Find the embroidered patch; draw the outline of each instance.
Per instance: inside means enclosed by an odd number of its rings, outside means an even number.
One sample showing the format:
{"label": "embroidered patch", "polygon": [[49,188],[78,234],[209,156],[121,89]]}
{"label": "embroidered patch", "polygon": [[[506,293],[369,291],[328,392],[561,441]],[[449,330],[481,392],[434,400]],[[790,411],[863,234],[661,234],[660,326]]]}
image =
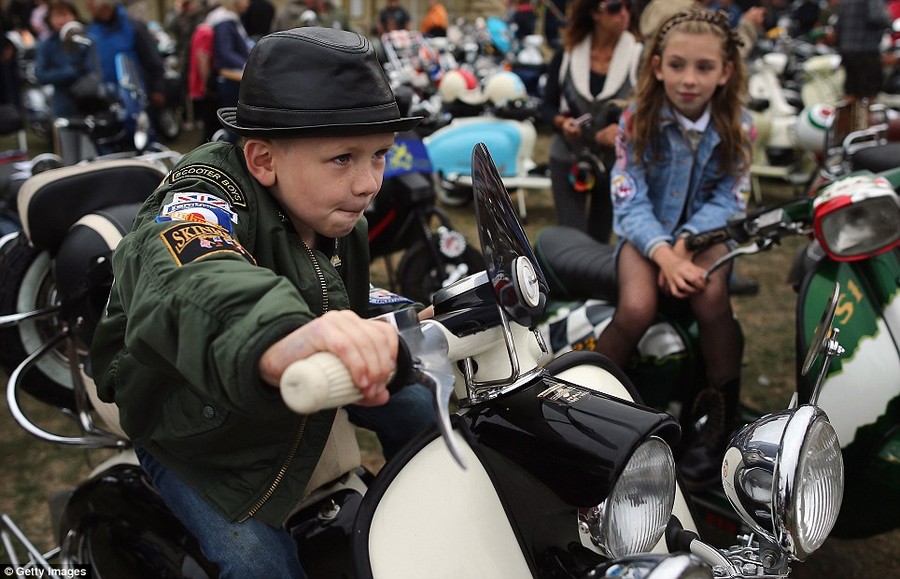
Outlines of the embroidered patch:
{"label": "embroidered patch", "polygon": [[751,182],[749,174],[744,174],[741,178],[736,180],[732,192],[739,207],[742,209],[746,208],[748,200],[749,200],[752,193],[751,186]]}
{"label": "embroidered patch", "polygon": [[251,263],[255,265],[255,259],[220,226],[204,223],[181,222],[161,233],[160,237],[174,259],[179,266],[222,252],[236,253]]}
{"label": "embroidered patch", "polygon": [[246,198],[243,192],[237,184],[236,180],[220,169],[211,165],[203,164],[192,164],[179,168],[169,173],[168,181],[173,184],[184,179],[198,179],[212,184],[219,188],[226,196],[232,205],[240,207],[247,207]]}
{"label": "embroidered patch", "polygon": [[172,221],[184,221],[203,222],[219,226],[225,229],[229,235],[233,235],[234,230],[233,223],[237,223],[238,218],[228,203],[212,195],[198,194],[176,194],[172,202],[163,206],[159,215],[156,219],[157,222]]}
{"label": "embroidered patch", "polygon": [[611,192],[614,204],[620,206],[625,204],[631,200],[634,196],[636,191],[636,185],[634,180],[629,173],[618,173],[613,178],[611,182]]}
{"label": "embroidered patch", "polygon": [[369,304],[375,306],[381,306],[399,304],[410,304],[415,303],[410,299],[399,295],[382,288],[376,287],[370,284],[369,297]]}

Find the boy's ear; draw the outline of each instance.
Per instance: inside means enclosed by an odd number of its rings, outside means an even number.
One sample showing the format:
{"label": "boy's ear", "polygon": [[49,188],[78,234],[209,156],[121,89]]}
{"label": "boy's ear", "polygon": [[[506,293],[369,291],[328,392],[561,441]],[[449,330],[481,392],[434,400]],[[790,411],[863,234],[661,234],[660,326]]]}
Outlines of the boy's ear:
{"label": "boy's ear", "polygon": [[255,179],[264,187],[270,187],[275,184],[276,179],[275,164],[271,142],[266,140],[252,138],[248,138],[245,142],[243,148],[245,160],[248,170]]}

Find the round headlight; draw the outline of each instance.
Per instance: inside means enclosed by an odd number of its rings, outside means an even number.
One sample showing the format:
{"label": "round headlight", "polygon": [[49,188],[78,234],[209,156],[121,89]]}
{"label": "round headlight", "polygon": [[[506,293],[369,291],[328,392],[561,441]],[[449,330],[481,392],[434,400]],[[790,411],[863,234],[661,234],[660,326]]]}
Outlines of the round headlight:
{"label": "round headlight", "polygon": [[[778,511],[784,514],[783,522],[788,539],[793,544],[795,556],[802,559],[819,548],[823,543],[836,522],[842,501],[844,477],[842,456],[839,441],[834,429],[823,414],[812,420],[802,433],[797,424],[797,432],[791,432],[793,424],[789,423],[785,433],[785,453],[791,452],[779,462],[779,490],[776,503]],[[798,460],[793,465],[788,458],[794,454],[787,447],[789,435],[796,440]]]}
{"label": "round headlight", "polygon": [[664,532],[673,508],[675,492],[675,472],[674,461],[670,447],[659,438],[651,437],[637,448],[629,460],[609,496],[600,505],[579,512],[580,527],[590,533],[591,543],[607,556],[616,558],[648,551],[658,543]]}
{"label": "round headlight", "polygon": [[730,502],[748,525],[761,535],[797,559],[803,559],[821,546],[837,519],[843,493],[843,463],[837,435],[823,411],[813,406],[803,406],[793,410],[787,410],[768,415],[745,427],[736,435],[726,453],[722,468],[723,487]]}

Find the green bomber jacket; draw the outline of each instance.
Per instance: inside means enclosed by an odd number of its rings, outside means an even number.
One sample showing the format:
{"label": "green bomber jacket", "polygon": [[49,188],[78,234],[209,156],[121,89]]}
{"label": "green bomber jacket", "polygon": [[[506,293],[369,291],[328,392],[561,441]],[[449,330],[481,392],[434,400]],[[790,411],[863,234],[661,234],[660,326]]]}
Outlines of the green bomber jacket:
{"label": "green bomber jacket", "polygon": [[327,283],[328,310],[351,308],[363,317],[368,309],[369,258],[366,225],[363,219],[349,235],[338,240],[320,239],[312,257],[267,191],[247,172],[241,149],[226,143],[208,143],[185,156],[141,207],[131,232],[121,242],[113,255],[114,282],[107,308],[96,330],[90,351],[92,370],[101,399],[119,406],[122,426],[130,438],[182,478],[228,518],[239,521],[251,517],[280,526],[301,495],[323,449],[334,419],[334,410],[303,416],[288,411],[277,390],[260,381],[257,360],[270,345],[323,312],[323,289],[317,268]]}

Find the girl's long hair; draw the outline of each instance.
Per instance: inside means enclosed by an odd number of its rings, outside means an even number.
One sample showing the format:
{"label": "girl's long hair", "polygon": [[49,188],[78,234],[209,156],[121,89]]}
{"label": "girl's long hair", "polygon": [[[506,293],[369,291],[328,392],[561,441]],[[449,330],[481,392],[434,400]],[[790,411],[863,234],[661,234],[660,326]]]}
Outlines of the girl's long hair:
{"label": "girl's long hair", "polygon": [[728,174],[736,175],[750,164],[750,136],[741,124],[742,111],[747,95],[747,70],[739,50],[741,41],[730,27],[724,12],[716,12],[706,9],[696,9],[679,13],[663,24],[646,49],[634,98],[636,102],[635,112],[630,118],[627,130],[634,142],[636,161],[649,149],[655,149],[659,138],[660,115],[666,101],[664,85],[654,74],[654,57],[661,59],[668,39],[674,33],[713,35],[719,41],[719,50],[725,65],[732,64],[732,72],[726,84],[717,88],[711,99],[711,120],[721,139],[720,154],[720,168]]}

